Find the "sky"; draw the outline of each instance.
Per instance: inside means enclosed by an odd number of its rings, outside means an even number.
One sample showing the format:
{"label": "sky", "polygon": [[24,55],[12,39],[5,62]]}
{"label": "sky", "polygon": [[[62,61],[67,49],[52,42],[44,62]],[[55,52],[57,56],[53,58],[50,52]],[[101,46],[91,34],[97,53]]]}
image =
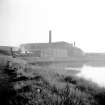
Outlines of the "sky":
{"label": "sky", "polygon": [[75,41],[77,47],[81,48],[83,51],[88,52],[105,52],[105,40],[104,35],[105,37],[105,0],[0,0],[0,45],[17,46],[18,46],[23,43],[31,43],[48,42],[49,29],[50,30],[52,30],[52,40],[53,42],[58,41],[63,41],[67,42],[72,43]]}

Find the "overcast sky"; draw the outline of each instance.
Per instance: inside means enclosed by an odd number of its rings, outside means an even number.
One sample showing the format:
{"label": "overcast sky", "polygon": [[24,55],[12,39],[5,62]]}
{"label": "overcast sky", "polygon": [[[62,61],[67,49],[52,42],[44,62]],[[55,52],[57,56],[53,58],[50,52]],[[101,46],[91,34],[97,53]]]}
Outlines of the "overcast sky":
{"label": "overcast sky", "polygon": [[40,42],[48,42],[48,32],[50,28],[52,31],[52,41],[65,41],[71,43],[75,41],[77,46],[81,48],[86,52],[105,52],[105,4],[105,0],[0,0],[0,45],[9,45],[16,46],[22,43],[26,43],[33,42],[35,43]]}

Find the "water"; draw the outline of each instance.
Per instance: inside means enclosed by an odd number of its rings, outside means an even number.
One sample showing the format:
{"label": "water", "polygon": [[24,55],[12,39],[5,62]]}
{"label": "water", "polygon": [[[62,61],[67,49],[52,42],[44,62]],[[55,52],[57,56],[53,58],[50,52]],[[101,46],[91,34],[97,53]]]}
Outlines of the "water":
{"label": "water", "polygon": [[[84,64],[83,67],[79,68],[73,68],[75,71],[75,69],[80,71],[80,72],[76,74],[78,76],[87,80],[89,80],[96,83],[97,84],[102,87],[105,87],[105,66],[98,66],[98,67]],[[72,68],[70,67],[68,68],[66,68],[66,70],[70,70]]]}
{"label": "water", "polygon": [[96,67],[84,65],[80,70],[80,71],[81,72],[76,75],[78,76],[91,81],[97,83],[99,86],[104,87],[105,87],[105,67]]}
{"label": "water", "polygon": [[[105,62],[103,61],[101,62],[100,60],[99,62],[98,61],[94,62],[61,62],[53,63],[49,66],[52,66],[50,67],[54,69],[54,67],[56,71],[58,70],[57,69],[61,71],[58,71],[59,72],[68,76],[69,75],[76,75],[87,80],[89,80],[98,84],[99,86],[104,87],[105,87]],[[65,70],[65,71],[63,70],[62,72],[61,69],[63,69],[64,68]]]}

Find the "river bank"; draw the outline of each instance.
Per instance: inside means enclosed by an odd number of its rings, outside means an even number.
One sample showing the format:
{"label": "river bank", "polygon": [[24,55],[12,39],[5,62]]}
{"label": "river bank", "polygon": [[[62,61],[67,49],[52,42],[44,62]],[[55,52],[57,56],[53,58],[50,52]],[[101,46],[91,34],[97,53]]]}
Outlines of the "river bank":
{"label": "river bank", "polygon": [[[94,83],[91,82],[80,78],[78,78],[72,75],[67,75],[60,73],[60,70],[57,71],[55,68],[53,71],[53,68],[51,69],[41,67],[37,67],[32,65],[28,66],[26,66],[29,71],[34,73],[34,77],[30,78],[23,77],[21,78],[15,79],[15,80],[11,78],[11,76],[6,72],[4,71],[8,71],[8,67],[5,67],[1,69],[0,76],[0,96],[1,101],[0,99],[1,104],[3,102],[4,104],[2,105],[68,105],[66,104],[75,105],[104,105],[105,95],[105,89],[100,87]],[[21,63],[22,65],[22,62]]]}

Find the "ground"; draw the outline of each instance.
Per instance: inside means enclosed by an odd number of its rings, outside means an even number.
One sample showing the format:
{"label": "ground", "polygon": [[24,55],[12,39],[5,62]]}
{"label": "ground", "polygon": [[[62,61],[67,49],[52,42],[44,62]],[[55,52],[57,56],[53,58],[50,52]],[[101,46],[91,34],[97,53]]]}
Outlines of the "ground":
{"label": "ground", "polygon": [[[105,101],[105,89],[103,88],[98,87],[97,85],[91,82],[74,76],[75,73],[65,71],[62,67],[56,69],[54,66],[47,66],[45,65],[50,65],[50,63],[44,63],[43,65],[42,61],[40,64],[32,64],[26,60],[25,60],[18,58],[13,58],[9,56],[1,56],[0,59],[0,105],[3,103],[2,105],[103,105],[105,104],[104,99]],[[19,70],[22,68],[24,72],[21,73],[23,73],[21,77],[17,78],[14,78],[17,76],[16,72],[11,74],[10,73],[9,71],[10,69],[7,65],[7,62],[8,60],[14,63],[14,62],[21,66],[18,68]],[[15,69],[13,68],[15,67],[11,68],[11,69]],[[23,66],[25,67],[20,67]],[[25,71],[25,75],[24,73]]]}

